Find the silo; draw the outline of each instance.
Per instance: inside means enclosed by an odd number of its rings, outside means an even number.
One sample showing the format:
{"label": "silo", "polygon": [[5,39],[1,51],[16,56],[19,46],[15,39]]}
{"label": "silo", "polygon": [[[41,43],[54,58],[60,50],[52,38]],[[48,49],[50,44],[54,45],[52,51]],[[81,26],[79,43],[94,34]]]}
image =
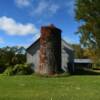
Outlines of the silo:
{"label": "silo", "polygon": [[61,30],[57,28],[53,25],[48,25],[50,26],[42,26],[41,29],[40,44],[40,55],[39,59],[40,57],[39,69],[39,73],[42,74],[52,75],[53,74],[60,73],[61,69]]}

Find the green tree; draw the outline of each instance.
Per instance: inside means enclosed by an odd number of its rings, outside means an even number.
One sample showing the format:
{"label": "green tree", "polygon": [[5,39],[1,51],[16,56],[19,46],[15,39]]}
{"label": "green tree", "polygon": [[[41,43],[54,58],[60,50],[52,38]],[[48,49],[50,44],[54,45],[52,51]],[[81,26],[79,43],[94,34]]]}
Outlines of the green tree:
{"label": "green tree", "polygon": [[81,45],[77,44],[72,44],[72,46],[74,50],[74,54],[75,58],[84,58],[83,55],[83,48],[82,50]]}
{"label": "green tree", "polygon": [[16,47],[5,47],[0,49],[0,72],[3,72],[6,68],[10,66],[10,67],[14,67],[14,65],[19,64],[24,64],[26,62],[25,49],[24,47],[20,47],[14,46]]}
{"label": "green tree", "polygon": [[80,36],[80,40],[81,44],[82,44],[87,47],[88,46],[89,48],[96,49],[96,51],[99,58],[100,56],[100,51],[99,53],[100,49],[100,0],[76,0],[76,17],[77,21],[80,21],[82,23],[78,30],[78,32],[77,32]]}

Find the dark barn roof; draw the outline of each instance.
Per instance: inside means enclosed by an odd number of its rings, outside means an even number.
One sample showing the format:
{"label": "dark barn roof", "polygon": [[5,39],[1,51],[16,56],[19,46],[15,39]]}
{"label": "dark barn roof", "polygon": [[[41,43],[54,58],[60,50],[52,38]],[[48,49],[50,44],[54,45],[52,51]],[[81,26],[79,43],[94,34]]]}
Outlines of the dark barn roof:
{"label": "dark barn roof", "polygon": [[[27,51],[33,46],[35,46],[39,41],[40,43],[40,38],[39,38],[29,46],[26,50]],[[64,39],[62,39],[65,44],[67,44],[68,49],[72,50],[73,51],[75,50],[69,45],[71,44],[67,43]]]}
{"label": "dark barn roof", "polygon": [[27,52],[33,45],[34,47],[36,43],[37,44],[40,40],[40,38],[38,38],[35,42],[30,45],[26,50]]}

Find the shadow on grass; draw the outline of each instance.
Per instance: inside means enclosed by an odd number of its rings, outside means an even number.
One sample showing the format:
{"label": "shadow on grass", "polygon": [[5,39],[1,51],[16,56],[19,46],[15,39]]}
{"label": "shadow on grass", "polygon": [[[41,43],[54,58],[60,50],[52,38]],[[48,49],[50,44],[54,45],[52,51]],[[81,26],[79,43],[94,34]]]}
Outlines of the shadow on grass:
{"label": "shadow on grass", "polygon": [[100,70],[98,70],[86,69],[82,70],[84,69],[80,70],[78,70],[73,73],[73,75],[100,75]]}

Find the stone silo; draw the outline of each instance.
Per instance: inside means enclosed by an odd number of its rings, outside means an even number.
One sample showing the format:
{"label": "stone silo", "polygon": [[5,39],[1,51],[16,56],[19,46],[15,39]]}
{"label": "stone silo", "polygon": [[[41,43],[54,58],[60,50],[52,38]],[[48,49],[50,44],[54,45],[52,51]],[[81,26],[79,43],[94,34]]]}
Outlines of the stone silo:
{"label": "stone silo", "polygon": [[39,73],[42,74],[52,75],[55,74],[60,73],[61,69],[61,30],[57,28],[53,25],[48,25],[50,26],[45,26],[41,27],[41,31],[40,42],[40,55],[39,59],[40,57],[39,69]]}

